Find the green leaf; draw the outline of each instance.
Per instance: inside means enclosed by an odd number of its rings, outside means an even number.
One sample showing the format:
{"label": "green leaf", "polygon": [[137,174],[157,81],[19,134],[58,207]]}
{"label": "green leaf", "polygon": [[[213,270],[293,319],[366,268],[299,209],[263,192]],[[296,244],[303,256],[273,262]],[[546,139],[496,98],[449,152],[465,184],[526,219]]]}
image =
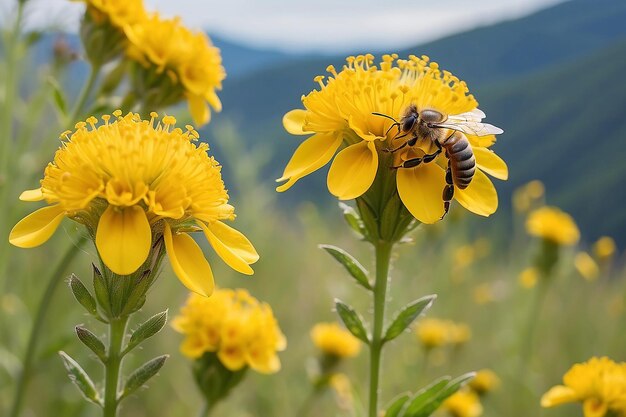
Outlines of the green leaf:
{"label": "green leaf", "polygon": [[392,340],[401,334],[407,327],[411,325],[418,316],[430,308],[437,296],[435,295],[428,295],[417,300],[405,306],[397,315],[387,329],[384,337],[384,341],[387,342]]}
{"label": "green leaf", "polygon": [[153,274],[151,270],[146,270],[138,277],[136,282],[132,286],[132,290],[126,301],[123,309],[120,315],[128,315],[133,313],[140,309],[144,305],[146,298],[146,294],[152,283],[156,274]]}
{"label": "green leaf", "polygon": [[361,319],[354,309],[341,301],[335,298],[335,303],[336,309],[339,315],[347,329],[356,337],[366,343],[369,344],[368,336]]}
{"label": "green leaf", "polygon": [[157,333],[163,328],[167,321],[168,310],[166,310],[153,316],[139,326],[132,334],[125,350],[126,354],[143,341],[151,337]]}
{"label": "green leaf", "polygon": [[59,354],[68,373],[68,376],[73,383],[77,386],[86,399],[99,405],[102,406],[102,399],[93,382],[87,374],[77,362],[64,352],[60,350]]}
{"label": "green leaf", "polygon": [[360,235],[366,238],[367,234],[367,231],[363,222],[360,216],[353,207],[342,202],[339,202],[339,206],[343,213],[344,218],[350,227],[352,229]]}
{"label": "green leaf", "polygon": [[359,214],[362,221],[367,232],[366,236],[368,240],[373,241],[379,235],[378,221],[377,217],[374,212],[369,205],[365,202],[363,198],[357,198],[356,201]]}
{"label": "green leaf", "polygon": [[437,394],[443,390],[447,386],[451,379],[448,375],[444,377],[440,378],[418,391],[412,398],[401,417],[412,417],[417,416],[425,405],[435,398]]}
{"label": "green leaf", "polygon": [[110,304],[108,288],[105,280],[98,268],[92,264],[93,272],[93,284],[95,297],[98,304],[105,313],[105,316],[111,318],[111,306]]}
{"label": "green leaf", "polygon": [[121,60],[118,64],[109,71],[104,77],[99,90],[98,96],[108,96],[112,94],[117,88],[122,80],[126,72],[127,62],[126,60]]}
{"label": "green leaf", "polygon": [[72,292],[76,300],[93,316],[98,317],[98,313],[97,308],[96,301],[88,290],[76,275],[72,274],[69,279],[69,285]]}
{"label": "green leaf", "polygon": [[406,394],[402,394],[393,400],[389,406],[386,409],[384,416],[387,417],[400,417],[400,412],[407,401],[409,400],[410,396],[407,392]]}
{"label": "green leaf", "polygon": [[142,386],[159,371],[165,362],[169,355],[162,355],[147,362],[140,367],[129,376],[126,382],[120,399],[124,398],[138,389]]}
{"label": "green leaf", "polygon": [[51,77],[47,77],[47,83],[51,86],[52,90],[53,98],[56,108],[63,117],[67,117],[67,102],[64,94],[61,87],[57,81],[57,80]]}
{"label": "green leaf", "polygon": [[331,245],[325,245],[323,244],[318,247],[324,249],[340,263],[344,266],[351,276],[355,278],[357,282],[366,289],[371,290],[372,288],[368,277],[368,273],[362,265],[353,257],[348,253],[342,249]]}
{"label": "green leaf", "polygon": [[444,401],[455,393],[467,383],[474,378],[475,374],[474,372],[470,372],[459,377],[451,381],[431,399],[420,409],[418,413],[411,415],[407,414],[406,417],[428,417],[439,408],[439,407]]}
{"label": "green leaf", "polygon": [[88,348],[94,352],[103,363],[106,361],[106,356],[105,347],[103,343],[97,336],[87,329],[81,326],[76,326],[75,331],[78,337]]}

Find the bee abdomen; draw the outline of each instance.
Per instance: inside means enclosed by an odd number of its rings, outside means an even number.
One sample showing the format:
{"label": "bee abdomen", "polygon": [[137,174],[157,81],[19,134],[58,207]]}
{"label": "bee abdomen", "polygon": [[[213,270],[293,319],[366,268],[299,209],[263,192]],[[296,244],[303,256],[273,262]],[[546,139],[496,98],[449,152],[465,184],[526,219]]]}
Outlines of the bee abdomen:
{"label": "bee abdomen", "polygon": [[460,132],[456,132],[445,144],[450,164],[454,184],[460,189],[465,189],[471,182],[476,169],[476,161],[470,144],[467,138]]}

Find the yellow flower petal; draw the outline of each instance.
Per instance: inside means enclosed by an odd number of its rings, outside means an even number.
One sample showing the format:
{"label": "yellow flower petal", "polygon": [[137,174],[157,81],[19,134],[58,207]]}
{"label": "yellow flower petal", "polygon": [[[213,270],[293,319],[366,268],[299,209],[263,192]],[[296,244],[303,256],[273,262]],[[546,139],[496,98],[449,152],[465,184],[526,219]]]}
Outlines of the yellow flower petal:
{"label": "yellow flower petal", "polygon": [[498,206],[498,197],[494,186],[490,179],[481,170],[476,170],[473,178],[470,184],[466,189],[462,190],[455,188],[455,193],[454,197],[460,204],[473,213],[484,216],[488,216],[494,213]]}
{"label": "yellow flower petal", "polygon": [[32,248],[40,245],[50,238],[57,228],[65,215],[64,211],[57,205],[42,208],[32,213],[21,220],[14,226],[9,235],[9,242],[14,245],[21,248]]}
{"label": "yellow flower petal", "polygon": [[584,417],[604,417],[608,410],[607,404],[596,398],[587,398],[583,403],[583,407]]}
{"label": "yellow flower petal", "polygon": [[478,168],[490,175],[501,180],[508,180],[508,168],[505,162],[497,155],[492,151],[486,148],[478,147],[473,148]]}
{"label": "yellow flower petal", "polygon": [[136,271],[146,260],[150,251],[152,235],[150,226],[145,211],[139,206],[121,208],[109,205],[102,215],[99,221],[96,234],[96,246],[102,260],[114,273],[121,275],[128,275]]}
{"label": "yellow flower petal", "polygon": [[213,293],[214,287],[214,282],[212,270],[201,249],[193,239],[187,233],[182,233],[173,235],[170,226],[166,223],[164,230],[164,239],[171,266],[180,281],[191,291],[207,297]]}
{"label": "yellow flower petal", "polygon": [[442,197],[443,190],[445,186],[445,172],[441,167],[434,163],[427,163],[415,168],[404,169],[402,168],[397,171],[397,186],[400,198],[411,214],[422,223],[431,224],[439,221],[444,213],[444,205]]}
{"label": "yellow flower petal", "polygon": [[249,264],[256,262],[259,258],[259,256],[249,240],[240,232],[221,222],[217,221],[208,226],[202,222],[197,222],[202,228],[209,242],[221,259],[232,268],[237,271],[247,275],[252,275],[254,272]]}
{"label": "yellow flower petal", "polygon": [[246,365],[245,356],[243,349],[237,346],[223,346],[217,354],[218,357],[224,366],[228,369],[232,371],[236,371],[241,369]]}
{"label": "yellow flower petal", "polygon": [[40,188],[31,190],[27,190],[21,193],[22,194],[18,198],[22,201],[34,202],[43,200],[44,198],[41,187]]}
{"label": "yellow flower petal", "polygon": [[193,120],[196,125],[204,125],[210,121],[210,112],[207,104],[202,96],[194,95],[189,94],[187,98],[188,100],[188,106]]}
{"label": "yellow flower petal", "polygon": [[553,387],[541,397],[541,407],[551,407],[566,403],[578,401],[578,398],[576,397],[576,393],[572,388],[561,385],[558,385]]}
{"label": "yellow flower petal", "polygon": [[350,146],[338,153],[333,162],[329,171],[327,181],[328,188],[331,193],[341,200],[345,200],[357,198],[368,190],[375,178],[378,166],[378,157],[374,142],[364,141]]}
{"label": "yellow flower petal", "polygon": [[315,171],[328,163],[342,142],[342,137],[337,135],[323,133],[325,134],[317,134],[305,140],[296,150],[286,167],[282,177],[276,181],[281,181],[288,180],[286,183],[276,188],[276,191],[281,192],[286,190],[292,186],[299,179]]}
{"label": "yellow flower petal", "polygon": [[286,113],[283,117],[283,125],[286,131],[291,134],[296,135],[304,135],[312,133],[303,131],[303,127],[305,120],[306,110],[300,109],[295,109]]}

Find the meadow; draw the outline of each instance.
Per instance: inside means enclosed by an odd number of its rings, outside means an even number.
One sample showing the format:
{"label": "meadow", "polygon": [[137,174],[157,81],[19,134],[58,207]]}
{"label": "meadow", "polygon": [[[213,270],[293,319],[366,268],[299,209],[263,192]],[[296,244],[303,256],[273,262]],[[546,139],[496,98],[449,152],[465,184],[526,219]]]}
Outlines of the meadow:
{"label": "meadow", "polygon": [[[383,410],[399,393],[416,391],[442,375],[456,376],[483,369],[493,370],[500,382],[480,397],[481,414],[443,408],[435,414],[457,417],[533,416],[558,417],[584,415],[578,403],[543,410],[539,399],[552,387],[562,383],[563,374],[573,365],[601,355],[621,362],[626,344],[625,323],[626,269],[620,248],[604,257],[594,251],[595,236],[582,235],[574,245],[561,245],[551,272],[532,279],[522,272],[535,265],[545,247],[541,239],[528,234],[525,223],[532,210],[554,203],[549,192],[520,187],[513,195],[514,202],[502,202],[496,219],[476,216],[454,201],[444,221],[420,225],[408,232],[391,256],[391,280],[386,300],[387,322],[406,304],[427,294],[438,294],[433,306],[386,347],[382,357],[379,410]],[[99,416],[97,406],[86,401],[69,379],[57,352],[64,351],[77,360],[96,382],[103,378],[103,368],[77,339],[73,328],[80,323],[106,340],[106,326],[84,312],[67,285],[72,272],[91,290],[92,263],[98,264],[99,254],[92,241],[85,242],[83,226],[67,218],[46,244],[29,250],[10,245],[8,235],[17,222],[33,211],[33,204],[17,200],[22,191],[36,188],[45,168],[59,146],[59,134],[90,115],[107,114],[127,104],[116,95],[127,87],[124,81],[110,91],[103,87],[93,96],[82,96],[66,77],[77,59],[71,47],[58,41],[47,62],[34,62],[31,51],[44,34],[24,31],[21,14],[2,27],[0,151],[0,414],[11,415],[26,356],[32,355],[20,416]],[[257,299],[269,304],[287,341],[287,349],[279,353],[281,370],[266,376],[248,369],[245,380],[217,405],[212,414],[228,416],[367,416],[369,359],[365,345],[357,357],[342,359],[336,370],[349,378],[349,388],[342,390],[326,385],[311,399],[320,353],[308,334],[317,322],[338,322],[334,299],[341,299],[362,314],[367,330],[373,324],[373,304],[368,294],[319,244],[335,245],[351,253],[369,272],[376,269],[373,249],[348,226],[334,196],[303,191],[319,187],[320,176],[302,179],[298,196],[275,192],[274,172],[282,170],[287,158],[276,168],[274,152],[261,144],[276,139],[259,132],[257,147],[244,140],[236,121],[213,111],[211,123],[200,131],[212,150],[219,149],[219,162],[224,166],[223,179],[238,217],[232,224],[253,243],[260,256],[252,276],[240,275],[222,262],[205,239],[196,239],[210,262],[217,288],[245,288]],[[191,360],[179,352],[182,336],[168,325],[124,360],[126,372],[159,355],[171,355],[156,376],[122,402],[119,416],[196,416],[204,403],[192,376]],[[130,329],[167,308],[170,319],[177,315],[189,294],[166,260],[141,309],[131,318]],[[455,342],[448,338],[427,348],[419,336],[420,324],[431,317],[466,325],[469,330]],[[186,107],[167,102],[159,112],[176,115],[178,126],[195,123]],[[591,262],[581,261],[580,251],[591,255]],[[35,332],[38,344],[27,350]]]}

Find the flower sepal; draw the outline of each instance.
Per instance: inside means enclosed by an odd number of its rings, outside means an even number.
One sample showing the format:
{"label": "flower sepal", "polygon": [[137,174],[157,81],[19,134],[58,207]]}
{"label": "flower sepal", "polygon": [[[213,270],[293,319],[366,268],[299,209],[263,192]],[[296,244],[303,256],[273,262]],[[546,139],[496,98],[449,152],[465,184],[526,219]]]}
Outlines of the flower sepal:
{"label": "flower sepal", "polygon": [[123,53],[126,43],[126,36],[108,20],[105,15],[94,8],[88,8],[81,23],[80,30],[81,39],[87,59],[91,62],[94,67],[99,67],[118,58]]}
{"label": "flower sepal", "polygon": [[249,367],[245,366],[238,370],[232,371],[225,367],[220,360],[215,352],[206,352],[199,358],[194,361],[192,366],[192,370],[196,383],[209,407],[213,407],[219,401],[227,397],[232,390],[243,380]]}

